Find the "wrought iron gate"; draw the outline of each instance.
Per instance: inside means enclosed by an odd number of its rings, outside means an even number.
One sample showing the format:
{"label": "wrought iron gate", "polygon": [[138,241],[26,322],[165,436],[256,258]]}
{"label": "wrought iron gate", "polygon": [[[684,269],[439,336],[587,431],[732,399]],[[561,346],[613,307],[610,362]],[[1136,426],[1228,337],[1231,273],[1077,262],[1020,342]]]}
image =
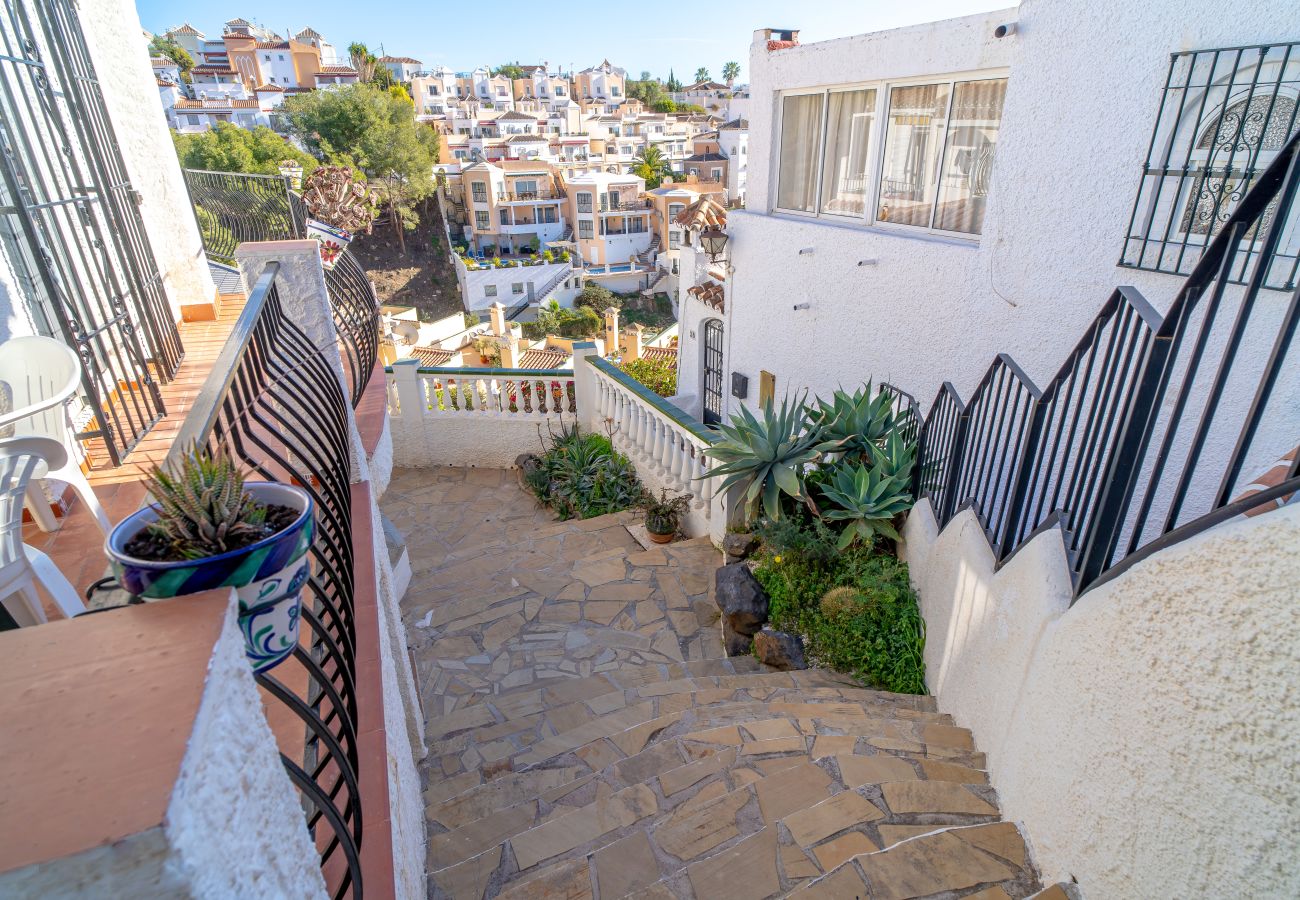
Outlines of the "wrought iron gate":
{"label": "wrought iron gate", "polygon": [[706,426],[721,423],[722,405],[723,361],[722,341],[723,331],[722,323],[718,320],[713,319],[706,322],[704,328],[704,380],[703,421]]}
{"label": "wrought iron gate", "polygon": [[100,439],[115,466],[165,413],[158,384],[173,377],[184,351],[162,287],[161,277],[138,208],[139,196],[131,187],[73,0],[6,0],[0,12],[0,233],[38,330],[61,339],[77,352],[82,362],[82,387],[90,406],[81,439]]}

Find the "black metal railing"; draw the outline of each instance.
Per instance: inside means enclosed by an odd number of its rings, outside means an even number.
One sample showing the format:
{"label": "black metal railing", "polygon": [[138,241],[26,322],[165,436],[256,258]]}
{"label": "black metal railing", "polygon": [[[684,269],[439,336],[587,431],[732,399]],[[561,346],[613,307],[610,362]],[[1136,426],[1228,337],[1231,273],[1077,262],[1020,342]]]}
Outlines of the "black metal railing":
{"label": "black metal railing", "polygon": [[[290,189],[288,179],[277,176],[183,170],[205,249],[211,258],[234,265],[236,247],[246,241],[267,241],[301,239],[306,233],[307,208],[300,194]],[[379,326],[379,303],[372,284],[356,257],[344,249],[332,270],[326,270],[326,284],[351,386],[351,401],[354,408],[360,401],[378,358]]]}
{"label": "black metal railing", "polygon": [[205,249],[210,257],[232,265],[237,245],[247,241],[269,241],[294,239],[303,237],[302,225],[293,201],[288,177],[185,169],[184,174]]}
{"label": "black metal railing", "polygon": [[[312,573],[304,590],[301,618],[304,640],[275,671],[254,676],[261,688],[278,702],[268,703],[268,717],[281,739],[282,759],[291,780],[301,792],[307,826],[317,848],[331,896],[361,898],[360,848],[362,839],[362,814],[358,785],[356,646],[348,402],[335,374],[318,348],[284,314],[276,282],[279,263],[269,263],[257,280],[246,305],[173,445],[169,462],[174,465],[190,446],[224,448],[259,477],[303,487],[315,502],[316,537],[309,553]],[[285,747],[284,735],[296,731],[295,719],[304,730],[304,745]]]}
{"label": "black metal railing", "polygon": [[[1300,387],[1300,372],[1292,345],[1300,315],[1300,287],[1281,293],[1271,279],[1279,244],[1296,229],[1300,218],[1300,134],[1295,134],[1261,174],[1208,247],[1163,318],[1133,287],[1116,289],[1048,385],[1040,390],[1009,356],[998,355],[966,403],[949,382],[941,387],[918,434],[917,497],[928,497],[941,529],[962,509],[973,509],[1001,563],[1038,532],[1058,525],[1062,530],[1078,594],[1113,577],[1136,561],[1219,522],[1300,491],[1300,453],[1290,461],[1283,482],[1236,501],[1254,475],[1300,444],[1300,419],[1287,395]],[[1254,241],[1249,271],[1241,274],[1242,247]]]}

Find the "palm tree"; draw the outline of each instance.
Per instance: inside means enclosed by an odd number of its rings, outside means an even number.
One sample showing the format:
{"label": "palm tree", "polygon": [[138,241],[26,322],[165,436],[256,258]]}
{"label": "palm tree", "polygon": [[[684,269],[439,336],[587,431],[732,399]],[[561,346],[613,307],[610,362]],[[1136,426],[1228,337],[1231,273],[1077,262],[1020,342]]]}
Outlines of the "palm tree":
{"label": "palm tree", "polygon": [[709,81],[711,77],[707,67],[699,67],[696,71],[694,78],[696,83]]}
{"label": "palm tree", "polygon": [[722,68],[722,76],[729,89],[731,88],[736,80],[739,76],[741,70],[738,62],[732,61],[724,64]]}
{"label": "palm tree", "polygon": [[664,180],[670,176],[671,170],[670,164],[658,147],[648,146],[641,148],[634,160],[633,173],[645,181],[647,190],[652,190],[660,186]]}
{"label": "palm tree", "polygon": [[348,49],[351,66],[359,73],[359,81],[368,82],[374,78],[374,74],[378,59],[370,52],[364,43],[355,42],[350,45]]}

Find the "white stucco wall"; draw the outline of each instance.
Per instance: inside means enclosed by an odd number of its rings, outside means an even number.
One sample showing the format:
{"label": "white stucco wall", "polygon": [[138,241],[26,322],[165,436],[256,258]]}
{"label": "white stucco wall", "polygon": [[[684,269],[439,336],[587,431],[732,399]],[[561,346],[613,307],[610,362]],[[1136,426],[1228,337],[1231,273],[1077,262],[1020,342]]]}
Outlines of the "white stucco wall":
{"label": "white stucco wall", "polygon": [[467,466],[493,468],[511,468],[520,454],[542,452],[548,422],[557,432],[561,424],[559,416],[500,414],[468,412],[464,413],[437,414],[431,413],[413,423],[402,414],[392,416],[394,461],[397,467]]}
{"label": "white stucco wall", "polygon": [[1008,819],[1022,823],[1045,883],[1077,879],[1085,896],[1110,898],[1293,897],[1300,894],[1300,774],[1295,747],[1300,743],[1300,712],[1293,700],[1300,683],[1300,620],[1295,613],[1296,585],[1300,583],[1300,508],[1295,505],[1251,519],[1237,519],[1158,554],[1069,606],[1071,591],[1059,532],[1047,532],[1026,545],[999,570],[973,514],[964,511],[938,536],[927,502],[920,504],[906,523],[905,550],[927,627],[927,683],[942,710],[973,731]]}
{"label": "white stucco wall", "polygon": [[[483,268],[466,270],[462,294],[465,307],[472,312],[483,312],[490,308],[493,303],[500,302],[509,309],[529,299],[528,285],[532,283],[535,296],[540,295],[544,287],[552,280],[571,267],[571,263],[552,263],[508,268]],[[496,286],[496,297],[485,296],[486,285]],[[513,294],[513,285],[517,283],[524,285],[523,293]]]}
{"label": "white stucco wall", "polygon": [[213,301],[217,291],[208,270],[200,236],[169,132],[156,83],[149,62],[147,43],[135,6],[128,0],[100,0],[79,3],[77,7],[112,123],[134,189],[142,194],[141,213],[171,307],[177,312],[180,305]]}
{"label": "white stucco wall", "polygon": [[[761,368],[776,373],[778,397],[788,387],[824,391],[870,378],[889,378],[928,404],[943,380],[951,380],[967,397],[997,352],[1009,352],[1040,385],[1048,379],[1117,284],[1135,284],[1158,310],[1167,308],[1182,278],[1117,267],[1172,51],[1300,39],[1292,2],[1259,0],[1234,5],[1231,16],[1211,0],[1147,3],[1024,0],[1019,9],[806,45],[770,53],[757,44],[751,51],[752,97],[747,209],[728,214],[735,279],[735,320],[728,344],[728,367],[754,377]],[[982,238],[969,242],[880,227],[839,225],[769,213],[776,90],[1007,68],[1010,77]],[[992,37],[997,22],[1019,20],[1018,33],[1002,40]]]}
{"label": "white stucco wall", "polygon": [[221,900],[232,897],[322,898],[327,896],[318,856],[308,834],[298,796],[285,771],[245,654],[243,637],[237,623],[233,590],[220,637],[214,648],[195,723],[167,811],[165,830],[170,850],[166,864],[171,876],[186,887],[183,895],[200,900]]}

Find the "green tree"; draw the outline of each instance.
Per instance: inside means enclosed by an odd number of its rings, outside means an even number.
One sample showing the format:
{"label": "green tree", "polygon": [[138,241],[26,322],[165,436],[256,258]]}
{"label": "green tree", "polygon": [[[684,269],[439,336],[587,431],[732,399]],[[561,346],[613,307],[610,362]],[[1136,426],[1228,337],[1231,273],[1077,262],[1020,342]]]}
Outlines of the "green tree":
{"label": "green tree", "polygon": [[669,98],[665,97],[653,103],[652,107],[656,112],[663,113],[673,113],[678,109],[677,104]]}
{"label": "green tree", "polygon": [[735,82],[739,77],[741,69],[738,62],[732,61],[724,64],[722,68],[722,77],[729,88],[733,86]]}
{"label": "green tree", "polygon": [[287,141],[268,127],[262,126],[249,130],[227,123],[218,123],[214,129],[196,134],[172,134],[179,160],[183,168],[254,174],[278,174],[278,162],[292,158],[301,165],[305,176],[317,167],[317,159]]}
{"label": "green tree", "polygon": [[671,173],[671,167],[669,162],[658,147],[649,145],[644,147],[637,153],[632,170],[633,174],[645,180],[646,190],[652,190],[658,187]]}
{"label": "green tree", "polygon": [[363,173],[390,216],[401,250],[405,254],[405,232],[420,223],[415,204],[434,192],[433,166],[438,160],[439,137],[431,128],[415,121],[413,105],[409,97],[364,82],[327,91],[316,91],[290,96],[281,106],[292,131],[315,155],[334,164],[350,165]]}
{"label": "green tree", "polygon": [[670,73],[666,85],[666,90],[669,92],[679,92],[682,88],[681,82],[676,79],[672,69],[670,69]]}
{"label": "green tree", "polygon": [[518,79],[525,78],[526,74],[520,64],[517,62],[504,64],[493,69],[491,75],[505,77],[511,79]]}
{"label": "green tree", "polygon": [[582,289],[575,301],[575,307],[588,308],[598,313],[603,314],[605,310],[611,307],[621,308],[622,302],[611,290],[593,282],[588,282]]}
{"label": "green tree", "polygon": [[190,78],[190,73],[195,65],[195,60],[186,50],[174,41],[161,36],[155,36],[149,46],[150,55],[165,57],[175,62],[180,70],[182,79],[188,82]]}
{"label": "green tree", "polygon": [[648,70],[643,70],[640,74],[639,80],[642,82],[648,82],[653,80],[653,76],[651,74]]}
{"label": "green tree", "polygon": [[369,82],[374,80],[377,63],[377,57],[368,50],[367,45],[361,42],[354,42],[348,48],[350,64],[359,74],[361,82]]}
{"label": "green tree", "polygon": [[695,73],[694,79],[695,83],[709,81],[711,78],[709,71],[706,67],[698,67]]}
{"label": "green tree", "polygon": [[705,114],[706,110],[701,106],[697,104],[682,104],[677,105],[676,112],[680,113],[701,114]]}

